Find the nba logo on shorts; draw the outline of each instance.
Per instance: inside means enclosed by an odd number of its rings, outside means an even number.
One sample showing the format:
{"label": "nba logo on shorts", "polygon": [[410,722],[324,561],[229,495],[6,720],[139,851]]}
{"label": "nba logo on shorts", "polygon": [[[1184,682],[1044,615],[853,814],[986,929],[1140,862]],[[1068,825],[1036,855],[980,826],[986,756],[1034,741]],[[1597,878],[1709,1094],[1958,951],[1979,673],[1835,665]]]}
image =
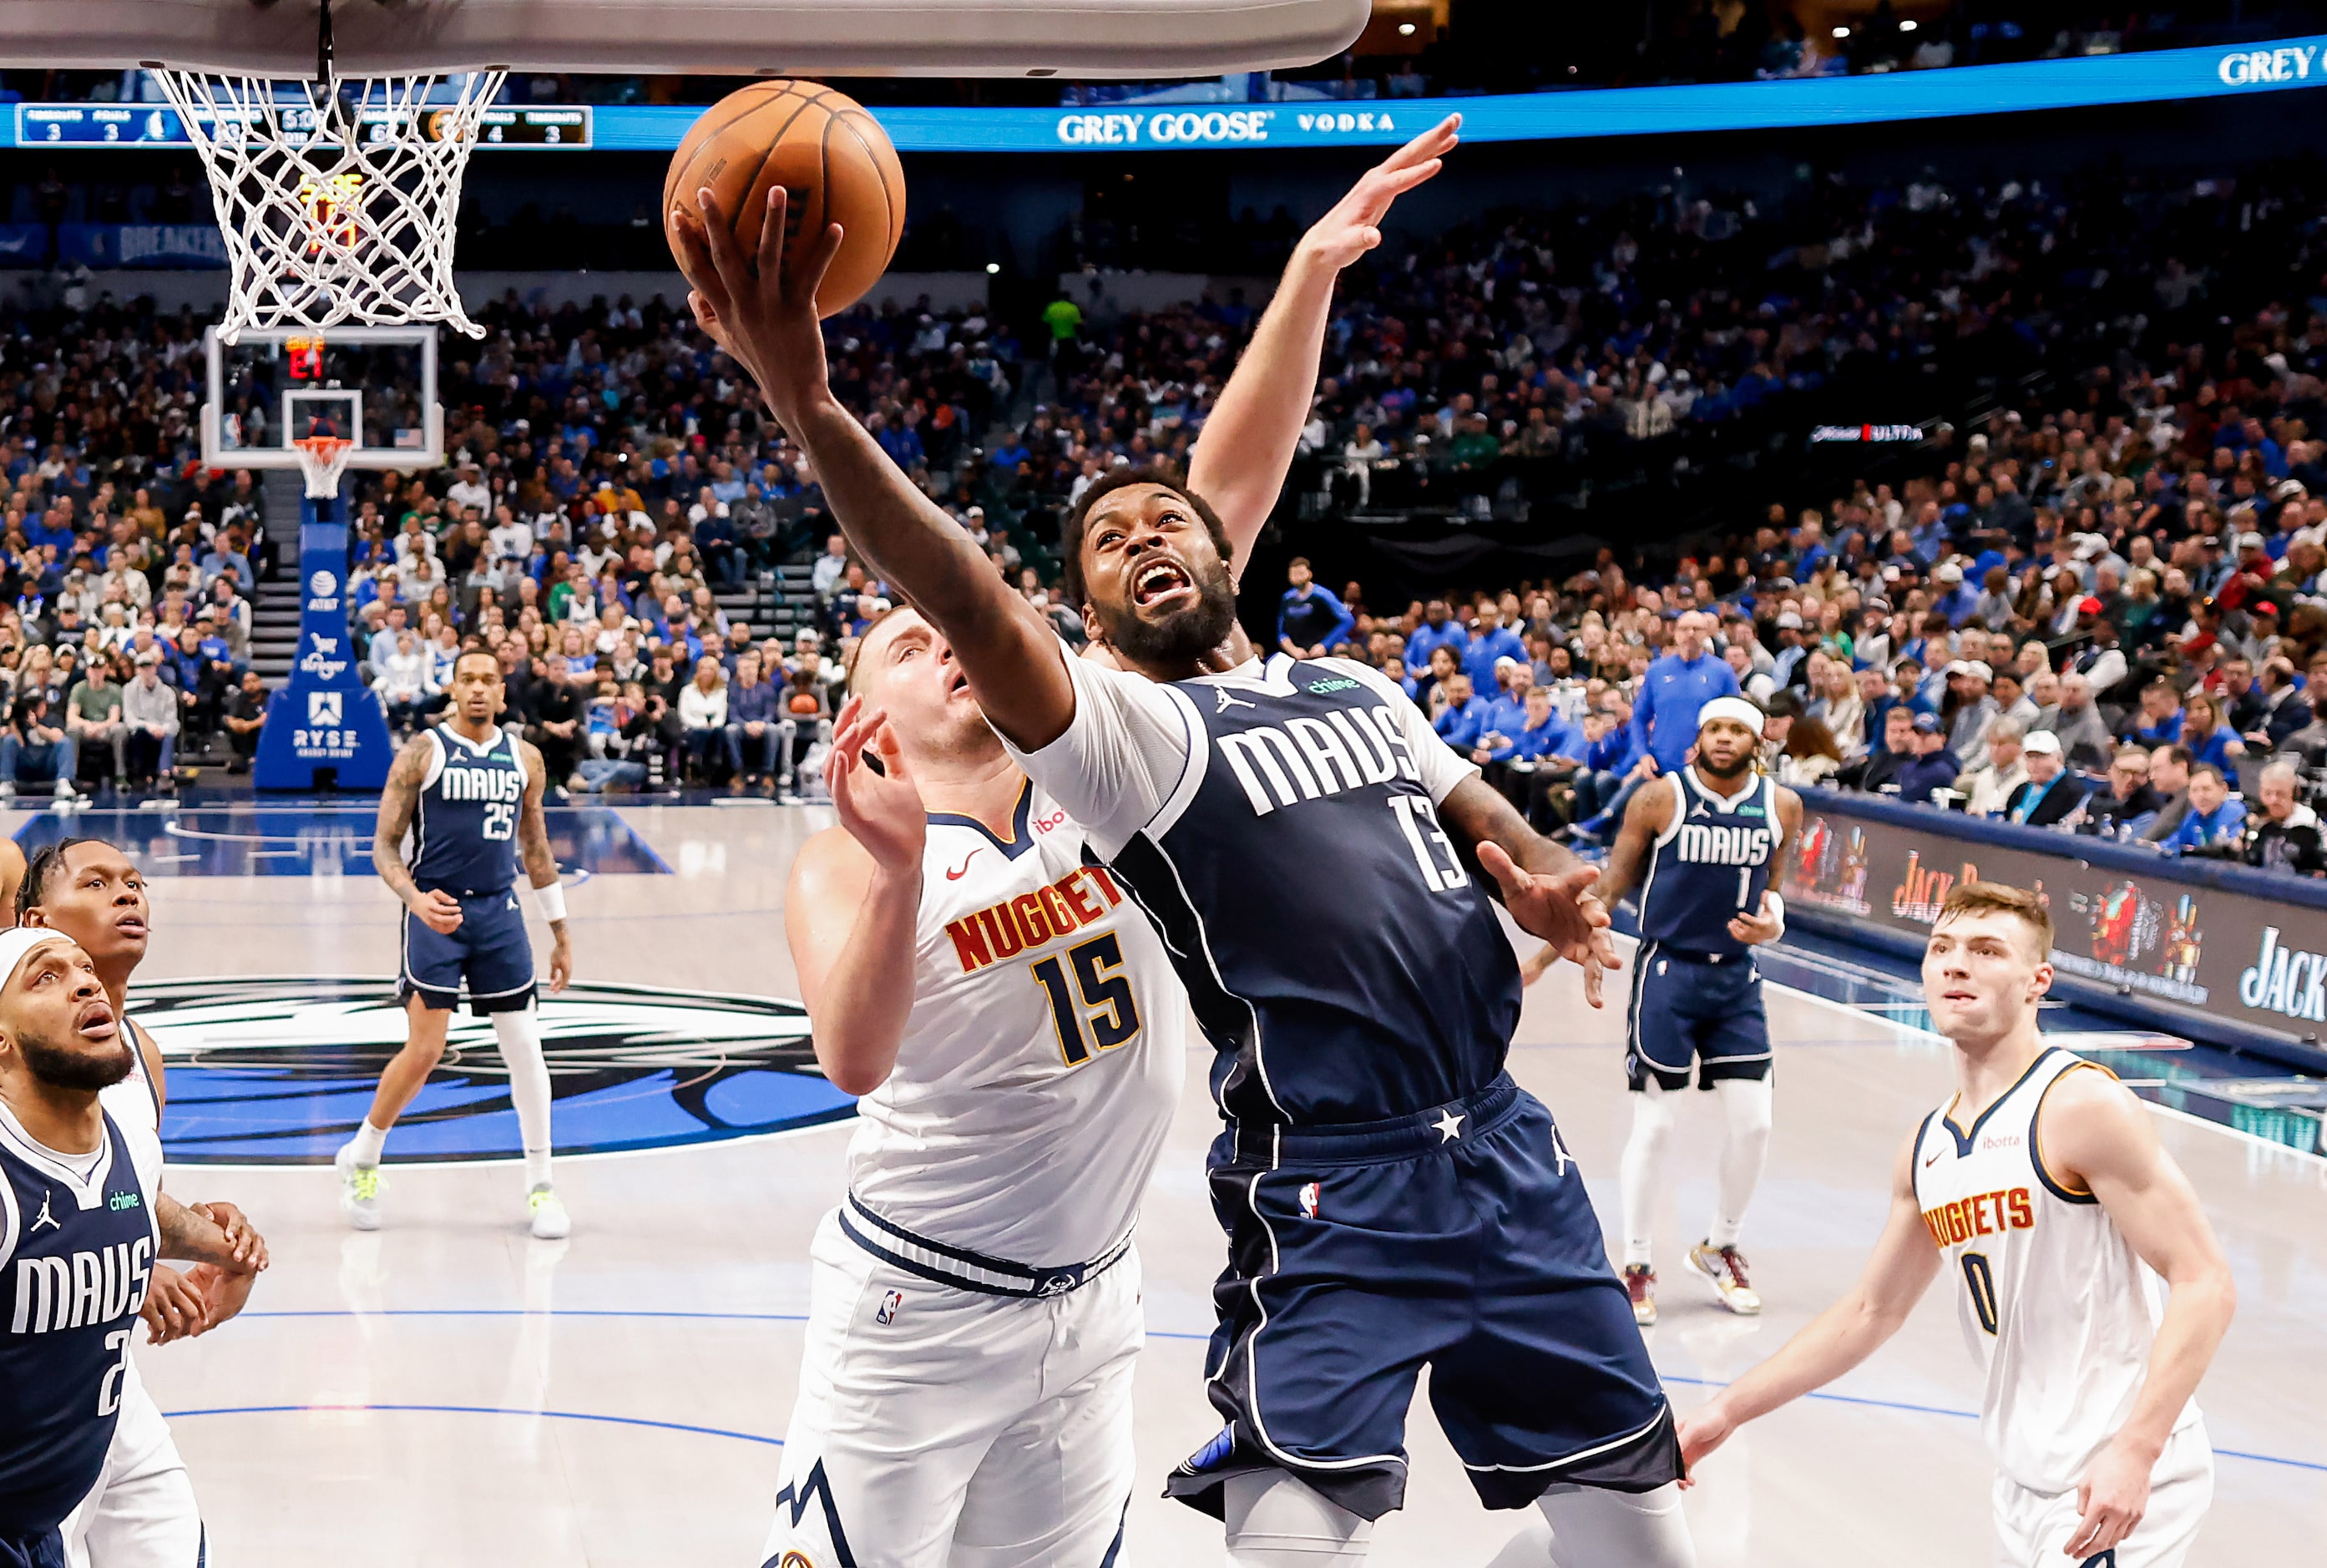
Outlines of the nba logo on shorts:
{"label": "nba logo on shorts", "polygon": [[1313,1218],[1318,1215],[1320,1187],[1319,1182],[1312,1181],[1304,1184],[1299,1190],[1298,1200],[1304,1217]]}
{"label": "nba logo on shorts", "polygon": [[341,694],[336,691],[322,691],[307,694],[308,723],[311,727],[334,727],[340,724],[342,714]]}
{"label": "nba logo on shorts", "polygon": [[885,1326],[892,1323],[902,1309],[904,1298],[900,1291],[891,1290],[884,1293],[875,1314],[876,1323]]}

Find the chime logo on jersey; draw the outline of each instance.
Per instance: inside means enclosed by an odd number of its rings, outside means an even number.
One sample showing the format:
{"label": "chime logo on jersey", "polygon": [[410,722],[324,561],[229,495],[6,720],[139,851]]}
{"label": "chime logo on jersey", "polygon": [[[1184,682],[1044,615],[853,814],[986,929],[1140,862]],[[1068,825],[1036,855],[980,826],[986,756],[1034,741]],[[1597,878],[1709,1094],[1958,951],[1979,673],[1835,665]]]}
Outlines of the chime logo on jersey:
{"label": "chime logo on jersey", "polygon": [[153,1239],[142,1237],[70,1254],[21,1257],[14,1260],[14,1311],[9,1332],[19,1335],[64,1331],[114,1321],[144,1302],[152,1262]]}
{"label": "chime logo on jersey", "polygon": [[[539,1020],[556,1102],[553,1124],[559,1154],[673,1146],[790,1130],[853,1115],[855,1100],[832,1086],[817,1068],[806,1009],[790,1001],[599,982],[538,997]],[[393,978],[260,977],[139,984],[131,995],[132,1015],[155,1036],[169,1063],[172,1094],[163,1129],[165,1155],[173,1163],[324,1164],[352,1133],[372,1079],[403,1044],[407,1025]],[[418,1162],[514,1160],[521,1154],[516,1119],[491,1020],[454,1011],[446,1053],[400,1127],[395,1156]]]}
{"label": "chime logo on jersey", "polygon": [[1387,782],[1396,776],[1419,782],[1420,775],[1396,714],[1386,705],[1335,709],[1322,717],[1304,715],[1287,718],[1280,724],[1256,724],[1239,732],[1219,735],[1214,742],[1258,817],[1306,801]]}
{"label": "chime logo on jersey", "polygon": [[1978,1194],[1923,1210],[1923,1218],[1935,1241],[1943,1247],[1979,1237],[2033,1227],[2034,1221],[2030,1189],[2019,1187]]}
{"label": "chime logo on jersey", "polygon": [[1017,895],[949,922],[947,929],[964,974],[975,973],[991,965],[1038,948],[1096,921],[1122,903],[1124,896],[1104,867],[1086,866],[1074,869],[1052,883]]}

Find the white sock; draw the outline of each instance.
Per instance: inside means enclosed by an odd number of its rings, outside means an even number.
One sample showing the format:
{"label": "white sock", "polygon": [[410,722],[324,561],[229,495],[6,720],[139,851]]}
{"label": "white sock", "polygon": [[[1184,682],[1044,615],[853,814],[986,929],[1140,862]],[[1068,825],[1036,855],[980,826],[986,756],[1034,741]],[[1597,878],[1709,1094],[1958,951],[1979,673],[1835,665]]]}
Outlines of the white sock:
{"label": "white sock", "polygon": [[494,1013],[492,1019],[499,1046],[509,1074],[510,1094],[519,1124],[528,1190],[550,1184],[551,1135],[551,1090],[536,1008],[530,1003],[524,1011]]}
{"label": "white sock", "polygon": [[367,1118],[360,1125],[352,1141],[352,1162],[360,1166],[377,1166],[381,1161],[387,1130],[374,1126]]}
{"label": "white sock", "polygon": [[1759,1079],[1721,1079],[1715,1085],[1728,1126],[1718,1166],[1718,1209],[1708,1236],[1709,1246],[1717,1248],[1737,1245],[1745,1212],[1765,1165],[1772,1124],[1772,1082],[1768,1077]]}
{"label": "white sock", "polygon": [[1635,1109],[1632,1129],[1622,1153],[1620,1168],[1625,1265],[1651,1264],[1651,1219],[1665,1184],[1667,1152],[1675,1122],[1674,1104],[1665,1089],[1652,1077],[1643,1088],[1632,1094]]}
{"label": "white sock", "polygon": [[1366,1562],[1373,1524],[1340,1507],[1295,1477],[1281,1470],[1232,1476],[1224,1484],[1228,1568],[1349,1568]]}
{"label": "white sock", "polygon": [[[1561,1568],[1694,1568],[1697,1557],[1682,1508],[1678,1483],[1668,1483],[1649,1492],[1635,1494],[1590,1487],[1556,1486],[1537,1499],[1537,1506],[1552,1527],[1549,1556],[1532,1561]],[[1521,1568],[1518,1562],[1506,1564],[1498,1559],[1499,1568]]]}

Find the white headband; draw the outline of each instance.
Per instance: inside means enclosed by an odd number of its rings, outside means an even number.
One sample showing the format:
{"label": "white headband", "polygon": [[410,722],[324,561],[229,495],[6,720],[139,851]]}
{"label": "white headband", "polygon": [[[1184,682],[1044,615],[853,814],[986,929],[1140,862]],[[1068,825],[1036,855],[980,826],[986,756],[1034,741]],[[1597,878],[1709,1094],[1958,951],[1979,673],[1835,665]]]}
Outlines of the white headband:
{"label": "white headband", "polygon": [[1700,732],[1707,724],[1718,719],[1729,719],[1743,724],[1757,736],[1762,735],[1767,715],[1762,708],[1748,699],[1734,695],[1724,695],[1708,701],[1700,708],[1697,717],[1697,726]]}
{"label": "white headband", "polygon": [[36,947],[48,942],[70,940],[63,933],[51,928],[33,928],[19,926],[0,931],[0,988],[4,988],[30,953]]}

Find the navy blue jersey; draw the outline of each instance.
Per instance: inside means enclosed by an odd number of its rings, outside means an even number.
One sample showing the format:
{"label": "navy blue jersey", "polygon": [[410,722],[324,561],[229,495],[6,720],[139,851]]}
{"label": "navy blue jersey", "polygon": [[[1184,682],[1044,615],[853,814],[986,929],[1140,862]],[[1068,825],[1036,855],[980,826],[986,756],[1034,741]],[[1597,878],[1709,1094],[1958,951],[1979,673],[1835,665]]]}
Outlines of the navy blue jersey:
{"label": "navy blue jersey", "polygon": [[1092,845],[1156,922],[1217,1057],[1212,1086],[1229,1116],[1302,1125],[1374,1121],[1441,1106],[1485,1087],[1500,1073],[1521,1001],[1515,956],[1483,889],[1437,817],[1436,802],[1474,770],[1448,750],[1411,700],[1377,672],[1339,658],[1301,662],[1271,677],[1256,660],[1232,675],[1165,686],[1071,658],[1079,710],[1068,734],[1026,761],[1027,770],[1085,826]]}
{"label": "navy blue jersey", "polygon": [[515,737],[500,731],[481,749],[443,727],[428,732],[436,752],[418,794],[414,824],[415,847],[410,862],[416,886],[423,891],[441,890],[466,895],[491,894],[509,888],[517,879],[517,826],[527,780]]}
{"label": "navy blue jersey", "polygon": [[1758,910],[1771,875],[1781,832],[1775,782],[1764,777],[1734,798],[1724,798],[1701,783],[1693,766],[1676,772],[1682,807],[1656,838],[1638,897],[1640,937],[1678,949],[1727,956],[1743,954],[1748,949],[1727,932],[1728,922],[1739,913]]}
{"label": "navy blue jersey", "polygon": [[150,1177],[138,1164],[119,1126],[105,1116],[105,1152],[89,1182],[25,1136],[11,1118],[0,1118],[0,1539],[38,1535],[61,1523],[99,1478],[117,1419],[127,1349],[157,1251]]}

